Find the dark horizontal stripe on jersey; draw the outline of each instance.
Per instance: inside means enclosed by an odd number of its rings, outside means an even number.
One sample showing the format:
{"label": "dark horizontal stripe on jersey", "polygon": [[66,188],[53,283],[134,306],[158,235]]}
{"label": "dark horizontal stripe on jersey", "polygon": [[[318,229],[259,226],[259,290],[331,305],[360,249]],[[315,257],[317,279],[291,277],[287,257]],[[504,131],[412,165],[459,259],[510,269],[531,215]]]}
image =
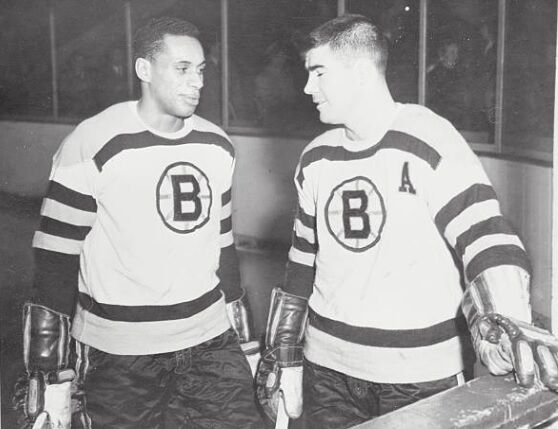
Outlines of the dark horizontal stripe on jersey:
{"label": "dark horizontal stripe on jersey", "polygon": [[318,314],[309,306],[309,324],[323,332],[349,342],[367,346],[390,348],[401,348],[424,347],[436,344],[467,333],[467,324],[463,317],[447,320],[428,327],[419,329],[397,330],[388,330],[376,328],[354,326],[338,321],[327,318]]}
{"label": "dark horizontal stripe on jersey", "polygon": [[231,202],[231,191],[230,187],[227,191],[222,194],[221,201],[222,206],[224,206]]}
{"label": "dark horizontal stripe on jersey", "polygon": [[50,181],[49,183],[46,197],[73,208],[90,212],[97,212],[97,205],[95,200],[92,196],[75,191],[55,181]]}
{"label": "dark horizontal stripe on jersey", "polygon": [[502,265],[514,265],[522,268],[531,274],[531,266],[526,253],[521,247],[514,245],[497,245],[486,249],[478,253],[469,263],[466,268],[466,277],[468,281],[474,280],[480,273],[489,268]]}
{"label": "dark horizontal stripe on jersey", "polygon": [[331,161],[352,161],[371,157],[381,150],[388,149],[400,150],[414,155],[428,163],[432,169],[436,169],[442,156],[433,148],[423,141],[411,135],[401,132],[392,130],[387,133],[379,143],[362,151],[354,152],[346,149],[340,146],[319,146],[306,152],[301,159],[299,173],[296,179],[301,187],[304,179],[304,168],[315,162],[323,159]]}
{"label": "dark horizontal stripe on jersey", "polygon": [[315,269],[312,267],[288,260],[286,268],[285,281],[283,286],[283,290],[288,293],[307,298],[309,298],[312,293],[315,274]]}
{"label": "dark horizontal stripe on jersey", "polygon": [[306,214],[300,206],[297,211],[297,213],[296,218],[305,226],[313,230],[317,229],[316,228],[316,218],[317,217]]}
{"label": "dark horizontal stripe on jersey", "polygon": [[230,216],[225,219],[221,220],[220,227],[220,233],[223,234],[230,232],[232,229],[232,217]]}
{"label": "dark horizontal stripe on jersey", "polygon": [[159,306],[155,305],[129,306],[100,303],[95,300],[90,296],[82,292],[79,293],[79,302],[82,308],[97,316],[108,320],[126,322],[148,322],[177,320],[191,317],[206,309],[216,302],[221,298],[222,294],[219,285],[217,287],[196,299],[189,301],[176,304]]}
{"label": "dark horizontal stripe on jersey", "polygon": [[454,197],[439,210],[435,217],[435,223],[440,233],[444,234],[448,224],[467,208],[477,203],[493,199],[496,200],[496,194],[492,186],[484,184],[475,184]]}
{"label": "dark horizontal stripe on jersey", "polygon": [[293,247],[302,252],[307,253],[316,254],[318,249],[316,244],[311,243],[307,240],[301,237],[299,237],[296,233],[294,234],[293,235]]}
{"label": "dark horizontal stripe on jersey", "polygon": [[63,222],[43,215],[40,222],[39,230],[50,235],[75,240],[84,240],[91,229],[91,226],[78,226]]}
{"label": "dark horizontal stripe on jersey", "polygon": [[116,136],[104,145],[94,157],[94,161],[99,171],[101,171],[104,165],[112,158],[125,150],[136,149],[140,149],[158,146],[175,146],[187,144],[193,144],[214,145],[226,150],[234,159],[234,150],[232,144],[224,137],[211,132],[203,132],[194,130],[182,138],[176,139],[167,139],[163,137],[157,136],[147,131],[135,134],[122,134]]}
{"label": "dark horizontal stripe on jersey", "polygon": [[496,216],[491,218],[490,218],[473,225],[466,231],[457,237],[455,249],[461,259],[467,247],[480,238],[486,236],[496,234],[515,234],[509,223],[501,216]]}

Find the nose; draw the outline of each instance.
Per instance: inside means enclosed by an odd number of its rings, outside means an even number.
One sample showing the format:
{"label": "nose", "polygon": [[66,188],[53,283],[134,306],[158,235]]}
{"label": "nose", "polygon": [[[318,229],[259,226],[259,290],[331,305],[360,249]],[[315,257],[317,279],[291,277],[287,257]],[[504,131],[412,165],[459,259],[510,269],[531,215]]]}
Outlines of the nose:
{"label": "nose", "polygon": [[189,77],[189,82],[188,80],[189,85],[196,89],[200,90],[203,86],[203,74],[204,73],[193,70]]}
{"label": "nose", "polygon": [[312,74],[309,74],[306,85],[305,85],[304,89],[304,93],[308,95],[311,95],[316,92],[315,87],[315,80],[312,76]]}

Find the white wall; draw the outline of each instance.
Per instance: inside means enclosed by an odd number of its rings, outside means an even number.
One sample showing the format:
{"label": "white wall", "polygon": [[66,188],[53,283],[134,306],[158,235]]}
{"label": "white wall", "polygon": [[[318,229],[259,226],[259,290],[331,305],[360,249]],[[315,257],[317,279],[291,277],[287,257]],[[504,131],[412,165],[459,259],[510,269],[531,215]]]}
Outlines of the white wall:
{"label": "white wall", "polygon": [[[290,239],[293,212],[296,202],[292,178],[299,155],[306,142],[302,140],[273,137],[249,136],[232,136],[237,153],[234,195],[234,222],[235,232],[243,243],[248,245],[261,240],[279,242],[287,245]],[[496,189],[504,210],[526,243],[534,268],[532,299],[533,309],[547,323],[550,316],[551,252],[551,236],[552,168],[505,160],[483,157],[482,161]],[[73,129],[71,125],[0,121],[0,190],[25,196],[38,197],[44,194],[49,173],[51,158],[63,137]]]}
{"label": "white wall", "polygon": [[551,303],[552,231],[552,168],[517,162],[490,158],[480,158],[494,186],[502,205],[503,212],[510,220],[525,243],[533,268],[531,299],[535,317],[539,317],[546,327],[550,328]]}
{"label": "white wall", "polygon": [[237,157],[233,196],[235,233],[240,236],[253,237],[288,244],[290,240],[292,227],[292,221],[296,207],[296,195],[293,179],[296,165],[301,152],[307,142],[300,140],[289,139],[277,137],[259,137],[233,136]]}

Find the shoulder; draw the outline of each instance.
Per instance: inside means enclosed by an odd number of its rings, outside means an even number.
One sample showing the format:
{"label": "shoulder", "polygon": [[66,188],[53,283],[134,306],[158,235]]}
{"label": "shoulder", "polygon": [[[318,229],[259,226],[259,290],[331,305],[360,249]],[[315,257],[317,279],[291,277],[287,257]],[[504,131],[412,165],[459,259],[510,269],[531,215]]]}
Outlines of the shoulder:
{"label": "shoulder", "polygon": [[336,147],[340,146],[343,138],[344,132],[342,128],[334,128],[321,134],[312,140],[303,150],[300,157],[301,162],[304,160],[314,159]]}
{"label": "shoulder", "polygon": [[456,128],[446,119],[424,106],[413,104],[402,104],[397,117],[393,125],[392,130],[397,132],[404,133],[412,139],[417,141],[416,145],[422,145],[433,154],[441,159],[450,159],[455,158],[463,160],[475,156],[468,144]]}
{"label": "shoulder", "polygon": [[111,106],[97,114],[79,123],[75,128],[64,140],[55,156],[56,162],[64,164],[70,164],[84,161],[93,157],[106,143],[119,134],[128,133],[136,133],[142,131],[143,127],[137,118],[133,113],[133,102],[123,102]]}
{"label": "shoulder", "polygon": [[342,128],[334,128],[323,133],[310,142],[303,150],[300,157],[295,178],[301,186],[308,173],[306,171],[307,167],[314,165],[318,165],[320,160],[327,159],[330,154],[338,148],[340,147],[344,132]]}
{"label": "shoulder", "polygon": [[193,130],[194,134],[192,138],[200,139],[199,143],[213,144],[222,148],[225,150],[234,158],[235,154],[235,150],[232,141],[225,131],[215,124],[197,115],[193,115],[192,118]]}
{"label": "shoulder", "polygon": [[212,122],[194,114],[192,117],[194,130],[200,132],[211,133],[225,139],[230,142],[231,140],[225,131],[220,127]]}

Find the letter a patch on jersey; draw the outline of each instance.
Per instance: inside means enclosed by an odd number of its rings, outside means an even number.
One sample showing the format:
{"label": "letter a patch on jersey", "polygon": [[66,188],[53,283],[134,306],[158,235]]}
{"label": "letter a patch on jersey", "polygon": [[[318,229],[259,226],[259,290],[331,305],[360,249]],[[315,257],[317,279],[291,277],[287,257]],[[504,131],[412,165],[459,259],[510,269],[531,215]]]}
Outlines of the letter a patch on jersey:
{"label": "letter a patch on jersey", "polygon": [[409,172],[409,164],[407,160],[403,165],[401,176],[401,184],[399,188],[400,193],[401,192],[406,192],[412,194],[416,194],[416,191],[410,179]]}

